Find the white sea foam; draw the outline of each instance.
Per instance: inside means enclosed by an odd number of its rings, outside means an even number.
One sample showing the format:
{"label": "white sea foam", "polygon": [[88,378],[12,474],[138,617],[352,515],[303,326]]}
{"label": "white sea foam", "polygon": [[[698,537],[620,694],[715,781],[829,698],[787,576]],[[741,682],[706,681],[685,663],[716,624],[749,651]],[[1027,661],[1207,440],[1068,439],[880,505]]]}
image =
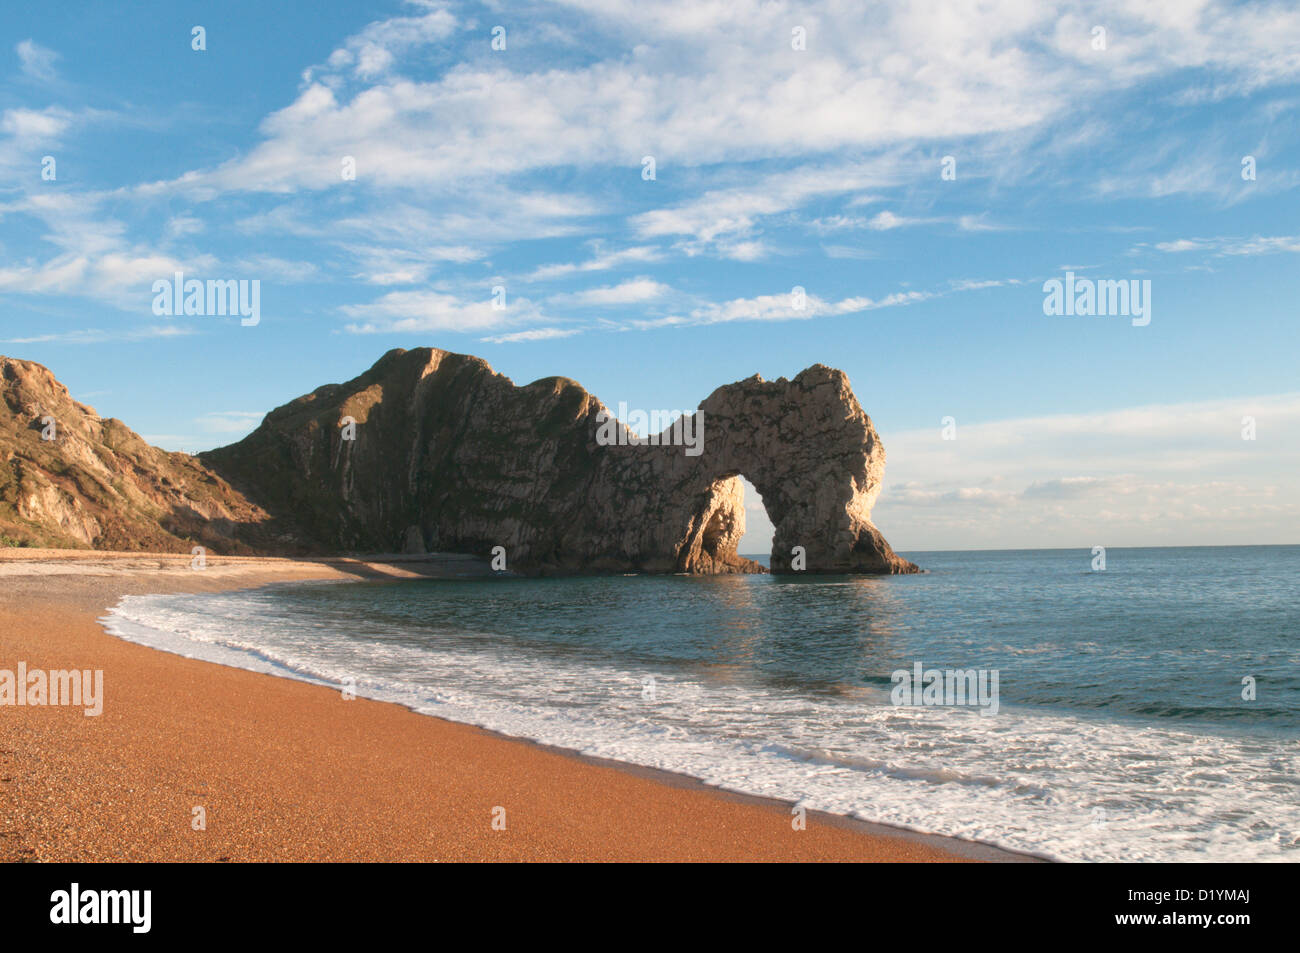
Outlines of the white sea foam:
{"label": "white sea foam", "polygon": [[[362,621],[347,636],[310,619],[264,619],[254,598],[224,597],[220,614],[204,611],[213,596],[126,596],[104,621],[108,632],[127,640],[193,658],[335,686],[355,677],[357,694],[407,705],[416,711],[598,756],[688,774],[720,788],[795,801],[807,807],[911,829],[977,840],[1060,859],[1100,861],[1181,860],[1268,861],[1300,859],[1300,746],[1293,740],[1114,723],[1004,707],[997,717],[981,718],[974,709],[891,708],[882,690],[800,697],[727,680],[592,664],[578,656],[537,658],[491,641],[412,647],[367,637]],[[654,699],[643,698],[643,679],[654,677]]]}

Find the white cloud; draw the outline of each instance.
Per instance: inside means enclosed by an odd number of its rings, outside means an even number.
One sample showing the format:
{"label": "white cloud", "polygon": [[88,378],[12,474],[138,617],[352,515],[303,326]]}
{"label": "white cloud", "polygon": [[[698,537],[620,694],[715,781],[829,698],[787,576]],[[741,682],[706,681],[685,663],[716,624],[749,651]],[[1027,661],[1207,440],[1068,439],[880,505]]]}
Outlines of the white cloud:
{"label": "white cloud", "polygon": [[[1090,13],[1112,24],[1106,56],[1090,50],[1092,21],[1071,2],[1043,3],[1003,0],[977,5],[932,0],[882,9],[812,2],[795,13],[780,3],[701,4],[688,0],[653,5],[612,0],[597,5],[578,4],[611,54],[587,65],[566,68],[547,63],[530,72],[504,57],[469,61],[428,83],[388,75],[395,53],[449,36],[455,22],[444,10],[373,24],[341,47],[334,65],[366,78],[386,77],[348,99],[313,80],[292,105],[266,119],[264,143],[212,176],[225,187],[251,189],[323,188],[337,183],[337,169],[320,157],[353,154],[370,174],[391,185],[431,184],[566,165],[626,166],[633,177],[644,154],[656,155],[661,180],[684,166],[801,156],[1022,130],[1155,74],[1193,67],[1220,71],[1247,85],[1288,81],[1300,74],[1300,12],[1282,4],[1262,5],[1249,14],[1213,1],[1133,12],[1116,2]],[[795,17],[808,30],[809,49],[803,56],[789,49],[789,25]],[[661,234],[651,219],[644,233]]]}
{"label": "white cloud", "polygon": [[980,232],[1005,231],[1008,227],[987,222],[985,215],[963,215],[956,218],[901,216],[886,209],[868,219],[857,216],[836,215],[816,219],[808,223],[813,230],[824,234],[838,231],[858,229],[876,231],[889,231],[897,228],[944,224],[956,225],[961,231]]}
{"label": "white cloud", "polygon": [[830,301],[805,290],[801,300],[794,291],[718,302],[708,302],[696,307],[686,314],[629,321],[627,328],[646,329],[675,326],[691,326],[746,321],[769,321],[808,320],[825,317],[863,313],[886,308],[905,306],[956,293],[1020,284],[1019,279],[953,280],[946,289],[935,291],[896,291],[879,298],[856,296]]}
{"label": "white cloud", "polygon": [[1196,250],[1202,250],[1209,247],[1207,242],[1200,240],[1181,239],[1174,241],[1155,244],[1156,249],[1163,252],[1180,252]]}
{"label": "white cloud", "polygon": [[47,184],[41,178],[44,171],[43,160],[46,154],[55,153],[78,121],[92,121],[104,118],[108,114],[91,110],[72,111],[60,106],[52,106],[41,109],[19,108],[6,109],[0,114],[0,173],[6,180],[5,187],[20,183],[30,186]]}
{"label": "white cloud", "polygon": [[861,296],[842,299],[838,301],[827,301],[815,295],[806,294],[801,306],[792,293],[733,299],[724,303],[707,305],[692,312],[693,323],[716,323],[738,321],[803,320],[825,316],[850,314],[911,303],[925,299],[928,295],[922,292],[901,292],[877,299]]}
{"label": "white cloud", "polygon": [[42,260],[33,257],[0,264],[0,291],[36,295],[65,295],[100,300],[129,313],[152,315],[150,285],[159,278],[170,278],[176,272],[213,273],[220,263],[211,255],[175,256],[127,239],[125,224],[115,219],[99,217],[103,196],[61,192],[35,193],[0,210],[8,214],[21,214],[37,220],[45,227],[40,239],[58,249],[54,256]]}
{"label": "white cloud", "polygon": [[303,76],[308,83],[317,69],[327,74],[348,70],[357,78],[364,80],[383,76],[391,70],[400,56],[418,47],[442,40],[452,35],[457,25],[457,19],[440,3],[417,3],[428,12],[421,16],[393,18],[370,23],[358,34],[348,39],[343,46],[333,51],[325,67],[309,69]]}
{"label": "white cloud", "polygon": [[57,53],[36,43],[30,38],[17,43],[16,51],[20,61],[20,67],[23,73],[32,79],[47,82],[56,78],[55,62],[59,58]]}
{"label": "white cloud", "polygon": [[349,332],[361,334],[441,331],[462,332],[486,331],[505,325],[541,321],[541,315],[534,303],[525,298],[507,299],[507,308],[496,309],[491,298],[486,293],[481,301],[466,301],[453,295],[432,291],[396,291],[387,293],[372,303],[343,306],[340,310],[347,316],[365,321],[346,326]]}
{"label": "white cloud", "polygon": [[177,215],[168,220],[165,230],[166,237],[174,239],[202,233],[206,227],[203,221],[193,216],[183,215]]}
{"label": "white cloud", "polygon": [[483,256],[480,250],[467,246],[428,246],[410,249],[379,245],[352,244],[343,246],[343,250],[361,265],[361,271],[353,276],[367,283],[383,286],[424,283],[437,265],[446,262],[461,264],[477,260]]}
{"label": "white cloud", "polygon": [[879,213],[866,223],[867,228],[880,231],[893,229],[907,225],[921,224],[927,221],[923,219],[906,219],[886,210]]}
{"label": "white cloud", "polygon": [[826,256],[833,259],[870,260],[877,257],[877,253],[873,250],[856,246],[840,244],[822,244],[821,249]]}
{"label": "white cloud", "polygon": [[[1290,81],[1299,73],[1300,12],[1276,3],[1244,15],[1220,2],[1135,13],[1107,4],[1111,44],[1103,57],[1090,50],[1091,24],[1071,2],[1041,3],[1001,0],[975,5],[932,0],[882,9],[812,2],[795,13],[782,4],[747,2],[701,6],[694,0],[646,6],[633,1],[579,6],[610,55],[578,67],[503,58],[474,58],[428,82],[392,74],[396,55],[451,36],[455,19],[444,10],[372,24],[337,50],[320,78],[313,74],[297,100],[263,122],[264,141],[247,155],[199,178],[222,188],[260,190],[318,189],[338,185],[337,156],[352,155],[374,180],[391,186],[431,185],[561,166],[623,166],[635,177],[643,154],[657,157],[660,180],[692,167],[715,163],[804,157],[1024,130],[1152,76],[1193,67],[1217,71],[1247,85]],[[809,50],[800,55],[789,48],[789,25],[795,17],[808,29]],[[352,95],[331,79],[333,70],[376,81]],[[646,235],[677,226],[646,221]]]}
{"label": "white cloud", "polygon": [[125,311],[152,315],[150,287],[155,280],[173,275],[176,271],[201,272],[212,259],[201,258],[184,261],[171,257],[142,251],[138,254],[113,252],[99,255],[64,254],[44,263],[0,267],[0,291],[43,295],[56,294],[91,298],[107,302]]}
{"label": "white cloud", "polygon": [[[264,118],[256,145],[227,163],[124,189],[119,198],[144,202],[180,196],[197,204],[241,190],[286,198],[240,221],[245,231],[307,239],[337,255],[320,269],[384,288],[423,285],[450,266],[489,261],[497,248],[536,238],[573,238],[595,230],[594,215],[627,214],[633,240],[663,239],[672,252],[752,262],[787,252],[762,234],[765,224],[813,205],[877,202],[882,190],[935,175],[936,150],[1049,134],[1114,94],[1161,76],[1175,86],[1196,69],[1196,81],[1247,90],[1300,77],[1300,12],[1282,3],[1258,4],[1247,13],[1214,0],[1131,11],[1115,0],[1095,9],[1109,28],[1110,47],[1099,56],[1089,46],[1095,10],[1070,0],[991,0],[977,5],[926,0],[880,8],[816,0],[795,10],[784,2],[671,0],[651,8],[635,0],[573,0],[552,30],[550,7],[529,9],[538,37],[584,37],[582,58],[488,55],[484,23],[460,22],[446,4],[420,1],[405,15],[369,23],[308,71],[294,101]],[[139,272],[170,256],[167,241],[198,236],[197,218],[178,215],[160,238],[162,251],[86,214],[84,237],[42,236],[62,248],[54,258],[0,265],[0,287],[46,293],[113,294],[112,276],[85,277],[110,252]],[[66,134],[76,115],[54,109],[10,109],[0,116],[0,154],[29,150]],[[885,230],[941,221],[975,233],[1001,228],[977,214],[925,219],[886,209],[870,217],[838,216],[823,208],[814,228]],[[538,266],[526,280],[538,281],[662,260],[666,251],[648,242],[615,251],[596,245],[591,260]],[[1222,171],[1214,155],[1181,162],[1158,191],[1187,189]],[[28,40],[19,45],[24,68],[40,71],[53,54]],[[540,173],[559,169],[574,186],[530,189]],[[736,320],[722,305],[669,322]],[[588,187],[579,171],[627,175],[614,186]],[[789,48],[790,24],[795,18],[809,33],[806,53]],[[640,180],[641,156],[656,156],[658,180]],[[836,243],[825,248],[830,256],[862,257],[867,251]],[[354,182],[339,175],[343,156],[357,160]],[[386,315],[377,301],[374,320],[417,320],[418,315]],[[484,322],[469,305],[462,318],[474,327]],[[916,301],[914,292],[868,306]],[[757,321],[779,308],[751,305]],[[411,299],[391,299],[386,307],[407,307]],[[276,258],[288,277],[295,263]],[[633,206],[619,188],[637,193]]]}
{"label": "white cloud", "polygon": [[957,225],[962,231],[977,232],[984,232],[1005,231],[1009,230],[1010,226],[995,224],[987,221],[986,216],[982,215],[962,215],[957,220]]}
{"label": "white cloud", "polygon": [[896,180],[901,160],[892,157],[856,165],[818,166],[768,174],[747,185],[707,191],[697,197],[672,206],[637,214],[630,219],[633,229],[643,237],[686,235],[701,243],[717,243],[725,247],[728,239],[734,241],[753,232],[763,218],[791,211],[816,198],[849,193],[863,188],[885,185]]}
{"label": "white cloud", "polygon": [[42,110],[20,109],[7,109],[0,118],[0,131],[12,137],[15,146],[21,148],[29,145],[53,143],[66,131],[70,124],[71,116],[68,111],[59,107],[52,107]]}
{"label": "white cloud", "polygon": [[581,329],[563,329],[551,327],[547,327],[486,337],[479,339],[485,342],[498,344],[557,339],[569,337],[581,333]]}
{"label": "white cloud", "polygon": [[603,243],[596,242],[594,255],[585,261],[576,263],[560,263],[540,266],[524,279],[530,281],[538,281],[549,280],[583,272],[610,270],[629,264],[640,264],[660,261],[664,255],[657,247],[645,245],[630,247],[613,251],[604,250]]}
{"label": "white cloud", "polygon": [[[1153,246],[1158,251],[1169,253],[1196,251],[1208,252],[1216,256],[1252,256],[1281,253],[1300,253],[1300,236],[1255,236],[1250,238],[1236,237],[1227,237],[1184,239],[1158,243]],[[1140,250],[1148,246],[1142,243],[1134,250]]]}
{"label": "white cloud", "polygon": [[551,303],[584,307],[601,306],[619,306],[649,302],[673,291],[670,287],[646,277],[640,277],[625,281],[617,285],[597,287],[570,294],[557,295],[550,299]]}

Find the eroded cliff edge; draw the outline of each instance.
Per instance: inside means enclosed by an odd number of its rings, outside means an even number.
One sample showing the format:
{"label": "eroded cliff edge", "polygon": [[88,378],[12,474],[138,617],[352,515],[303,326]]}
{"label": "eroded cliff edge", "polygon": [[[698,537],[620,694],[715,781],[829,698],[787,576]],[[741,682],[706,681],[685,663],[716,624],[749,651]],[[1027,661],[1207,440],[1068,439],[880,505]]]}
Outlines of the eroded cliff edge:
{"label": "eroded cliff edge", "polygon": [[154,448],[118,419],[100,417],[93,408],[76,401],[48,369],[37,363],[0,356],[0,545],[184,553],[198,544],[224,554],[255,554],[275,552],[288,543],[267,530],[269,515],[190,455]]}
{"label": "eroded cliff edge", "polygon": [[341,385],[326,385],[271,412],[256,431],[238,443],[201,455],[201,462],[273,517],[259,529],[310,552],[445,551],[487,555],[502,546],[510,570],[531,573],[665,572],[719,573],[763,571],[735,551],[745,527],[741,473],[756,486],[776,529],[771,564],[774,572],[790,571],[794,547],[804,547],[807,573],[907,573],[918,567],[896,555],[869,519],[883,477],[884,448],[841,371],[815,364],[790,380],[764,381],[757,376],[716,389],[697,410],[701,453],[689,456],[681,445],[604,445],[596,439],[609,414],[602,403],[573,381],[553,376],[519,388],[479,358],[426,348],[390,351],[362,376]]}

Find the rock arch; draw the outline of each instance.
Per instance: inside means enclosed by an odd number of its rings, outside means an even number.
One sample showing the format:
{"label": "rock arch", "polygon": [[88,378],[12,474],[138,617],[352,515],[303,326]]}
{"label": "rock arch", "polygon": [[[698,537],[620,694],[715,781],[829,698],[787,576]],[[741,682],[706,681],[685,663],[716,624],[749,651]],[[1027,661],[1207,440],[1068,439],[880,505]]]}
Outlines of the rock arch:
{"label": "rock arch", "polygon": [[[743,487],[738,477],[742,475],[758,490],[775,529],[770,563],[774,572],[791,572],[791,553],[797,545],[804,548],[807,573],[902,573],[918,571],[916,566],[896,555],[869,518],[881,487],[886,456],[877,432],[855,397],[844,372],[816,364],[790,380],[765,381],[757,376],[716,389],[698,408],[696,429],[703,434],[699,456],[685,457],[680,447],[642,447],[658,454],[681,455],[681,476],[664,494],[682,502],[687,512],[679,518],[688,530],[676,549],[676,570],[690,572],[746,571],[746,561],[737,556],[736,546],[744,532]],[[618,481],[636,482],[625,474]],[[664,541],[649,540],[651,548]]]}
{"label": "rock arch", "polygon": [[[390,351],[362,376],[340,385],[327,385],[269,413],[257,431],[238,443],[204,455],[202,459],[272,513],[270,530],[298,551],[443,551],[485,554],[505,546],[509,568],[529,573],[668,572],[714,573],[762,571],[735,551],[744,531],[742,473],[758,488],[775,528],[772,571],[789,571],[792,547],[805,547],[808,573],[896,573],[918,570],[895,554],[869,519],[880,488],[886,455],[874,428],[855,398],[843,372],[817,364],[791,379],[768,382],[757,376],[715,389],[691,418],[703,435],[697,456],[677,445],[630,440],[612,446],[597,439],[611,417],[606,406],[571,379],[546,378],[520,388],[476,357],[427,348]],[[345,415],[356,421],[355,440],[343,447],[338,423]]]}

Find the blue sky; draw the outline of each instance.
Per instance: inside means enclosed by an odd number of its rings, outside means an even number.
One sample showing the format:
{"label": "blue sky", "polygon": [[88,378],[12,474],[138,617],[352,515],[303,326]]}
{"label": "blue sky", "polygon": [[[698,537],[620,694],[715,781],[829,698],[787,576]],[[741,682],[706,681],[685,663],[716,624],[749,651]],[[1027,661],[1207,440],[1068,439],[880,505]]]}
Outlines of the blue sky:
{"label": "blue sky", "polygon": [[[135,4],[115,11],[90,3],[7,11],[0,42],[0,352],[49,365],[77,397],[169,449],[203,449],[238,439],[269,409],[321,384],[355,376],[391,347],[435,346],[480,355],[519,384],[556,373],[575,378],[612,407],[692,409],[716,386],[754,374],[789,377],[816,361],[843,368],[883,437],[890,464],[874,518],[898,549],[1300,542],[1300,399],[1295,322],[1300,283],[1300,10],[1293,4],[1161,3],[1139,13],[1111,3],[645,3],[591,0],[571,3]],[[1126,316],[1045,316],[1043,284],[1069,270],[1082,278],[1151,281],[1151,324],[1136,328]],[[187,277],[261,281],[261,319],[154,315],[152,285],[180,269]],[[764,549],[765,519],[752,491],[750,551]],[[1241,439],[1245,416],[1255,418],[1255,440]],[[491,307],[495,286],[505,287],[505,310]],[[206,49],[193,50],[193,27],[203,26]],[[492,49],[495,26],[505,27],[505,50]]]}

